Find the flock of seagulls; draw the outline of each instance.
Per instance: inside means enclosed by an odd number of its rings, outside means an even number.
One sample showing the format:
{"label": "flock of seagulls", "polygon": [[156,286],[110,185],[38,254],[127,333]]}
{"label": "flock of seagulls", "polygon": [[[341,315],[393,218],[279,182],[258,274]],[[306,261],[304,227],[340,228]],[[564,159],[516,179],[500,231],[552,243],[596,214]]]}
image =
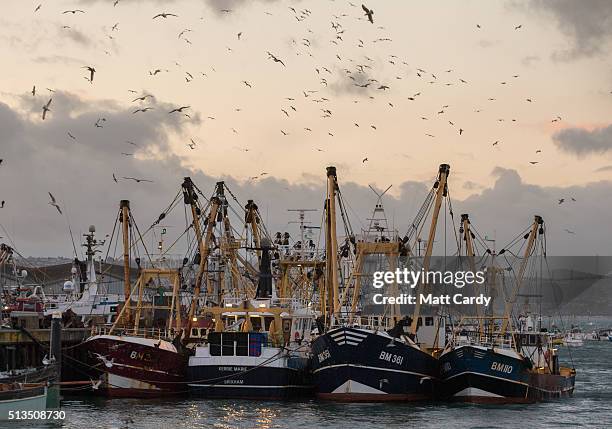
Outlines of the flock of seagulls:
{"label": "flock of seagulls", "polygon": [[[351,28],[345,23],[351,14],[344,13],[330,16],[331,24],[329,45],[338,49],[333,63],[318,64],[312,69],[320,88],[303,88],[285,99],[279,108],[281,117],[288,122],[302,113],[300,101],[320,104],[320,120],[332,122],[336,117],[333,105],[333,91],[325,91],[345,82],[350,89],[347,93],[360,95],[353,103],[377,99],[381,93],[397,95],[391,76],[384,80],[376,75],[378,71],[377,62],[368,50],[376,44],[384,44],[393,40],[385,34],[385,26],[374,27],[380,36],[367,42],[359,29]],[[412,78],[420,84],[420,90],[400,97],[416,105],[421,99],[427,96],[425,88],[431,85],[446,87],[470,85],[473,80],[466,76],[458,76],[453,67],[438,71],[423,67],[417,67],[392,54],[385,56],[385,50],[376,48],[378,56],[383,56],[383,61],[395,68],[402,67],[394,77],[396,81],[406,80],[414,68]],[[418,117],[427,124],[439,123],[439,117],[461,137],[468,134],[465,124],[459,124],[456,118],[449,117],[455,108],[445,104],[429,113],[424,112]],[[313,48],[316,34],[310,28],[306,28],[306,33],[292,40],[292,46],[296,55],[308,56],[317,62]],[[143,105],[156,97],[149,93],[136,96],[130,101],[137,104],[130,110],[133,115],[144,114],[155,109],[155,105]],[[374,10],[364,4],[358,5],[349,1],[347,5],[357,9],[356,19],[377,26],[381,20],[378,16],[375,25]],[[291,59],[266,50],[267,60],[280,66],[279,70],[290,69],[292,63]],[[339,48],[354,36],[356,47],[364,50],[361,57],[350,58]],[[188,84],[197,78],[204,79],[216,71],[212,65],[210,71],[184,71],[184,83]],[[289,14],[300,23],[306,23],[312,14],[312,10],[289,7]],[[190,119],[191,105],[180,105],[168,111],[168,115],[181,114]],[[154,15],[151,20],[162,21],[172,18],[180,19],[178,14],[164,11]],[[190,34],[194,34],[192,29],[183,27],[177,38],[191,46]],[[81,67],[89,72],[84,77],[92,86],[97,72],[93,65],[85,65]],[[367,124],[352,121],[355,128],[377,132],[377,124]],[[42,120],[49,119],[53,96],[42,107]],[[171,73],[168,68],[157,67],[147,71],[151,78],[163,73]],[[520,75],[510,74],[499,81],[500,85],[509,86]],[[155,183],[151,180],[129,176],[121,176],[122,179],[140,183]],[[257,86],[257,81],[241,79],[244,90],[250,90]],[[85,9],[63,10],[62,15],[85,15]],[[383,105],[392,110],[399,104],[399,98],[389,101],[388,96]],[[245,40],[243,30],[232,34],[235,43]],[[120,34],[119,21],[110,26],[110,33]],[[281,136],[291,136],[294,130],[284,127],[280,129]],[[99,118],[93,125],[97,128],[104,128],[106,118]],[[190,150],[196,150],[198,144],[191,138],[186,145]],[[51,204],[61,214],[61,208],[50,192]],[[364,153],[360,162],[366,169],[370,158]],[[520,100],[526,103],[536,103],[535,98],[522,96]],[[498,122],[517,122],[517,118],[497,118]],[[332,138],[336,137],[335,130],[327,128],[327,137]],[[498,138],[490,145],[498,150],[502,140]],[[312,133],[314,125],[302,127],[304,132]],[[436,135],[431,131],[423,134],[429,139],[435,139]],[[232,14],[232,9],[220,9],[221,14]],[[523,23],[513,26],[515,31],[523,30]],[[562,122],[561,116],[555,115],[551,122]],[[249,178],[253,180],[269,174],[265,172]],[[76,136],[68,130],[68,138],[77,141]],[[497,97],[488,97],[487,102],[496,103]],[[120,181],[114,172],[111,177],[116,184]],[[120,152],[124,156],[134,156],[134,152]],[[35,84],[30,92],[35,97],[37,92]],[[483,112],[482,106],[478,106],[473,113]],[[542,161],[528,161],[533,167]],[[227,45],[227,52],[230,56],[234,50]],[[115,0],[112,7],[117,7],[121,0]],[[324,152],[325,148],[316,147],[316,152]],[[478,22],[476,30],[483,30],[483,26]],[[39,4],[33,12],[38,12],[43,4]],[[323,43],[322,38],[316,37],[316,43]],[[236,148],[247,153],[250,148]],[[238,135],[238,130],[232,126],[231,131]],[[133,141],[126,141],[129,145],[138,146]],[[241,107],[234,107],[235,112],[241,112]],[[214,120],[215,116],[207,116],[207,120]],[[130,93],[138,94],[136,90],[129,89]],[[534,152],[539,155],[543,151],[539,149]],[[560,199],[559,205],[566,200]],[[182,66],[175,62],[176,67]]]}

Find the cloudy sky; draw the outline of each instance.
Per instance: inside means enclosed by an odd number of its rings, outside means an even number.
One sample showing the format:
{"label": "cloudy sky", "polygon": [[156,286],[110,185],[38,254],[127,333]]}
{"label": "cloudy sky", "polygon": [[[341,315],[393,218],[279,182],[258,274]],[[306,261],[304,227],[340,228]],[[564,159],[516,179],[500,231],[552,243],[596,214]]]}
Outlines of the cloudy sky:
{"label": "cloudy sky", "polygon": [[[138,222],[148,226],[178,191],[183,176],[191,175],[200,188],[211,192],[216,180],[225,180],[241,200],[256,198],[271,230],[295,230],[288,208],[322,208],[326,165],[335,165],[357,229],[365,220],[376,199],[368,184],[382,188],[393,185],[385,202],[391,219],[402,233],[412,220],[442,161],[451,165],[450,186],[456,212],[469,212],[479,231],[505,244],[530,223],[534,213],[544,216],[549,228],[550,253],[610,255],[612,190],[612,2],[607,0],[453,1],[408,2],[400,0],[370,1],[367,5],[374,10],[374,25],[366,21],[360,3],[343,0],[292,1],[198,0],[152,1],[114,0],[4,0],[0,28],[0,157],[1,241],[11,243],[24,255],[71,255],[67,223],[78,233],[94,222],[101,233],[110,233],[119,199],[130,199]],[[47,191],[54,194],[67,215],[61,216],[48,203]],[[42,108],[52,97],[51,110],[42,121]],[[135,183],[122,177],[146,178],[155,183]],[[89,83],[86,66],[95,67],[94,81]],[[190,106],[182,112],[167,113],[180,106]],[[151,19],[162,12],[178,15]],[[311,219],[319,223],[320,209]]]}

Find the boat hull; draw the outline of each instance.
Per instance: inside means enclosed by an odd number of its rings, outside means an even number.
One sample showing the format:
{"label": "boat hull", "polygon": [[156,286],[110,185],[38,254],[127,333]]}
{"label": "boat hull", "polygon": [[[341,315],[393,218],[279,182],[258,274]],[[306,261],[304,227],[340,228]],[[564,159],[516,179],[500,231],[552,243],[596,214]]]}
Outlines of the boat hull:
{"label": "boat hull", "polygon": [[316,395],[323,399],[352,402],[415,401],[433,399],[438,373],[437,360],[427,353],[411,345],[392,339],[387,335],[364,329],[342,327],[331,330],[315,339],[312,345],[312,355],[311,364],[315,381]]}
{"label": "boat hull", "polygon": [[185,376],[187,357],[175,351],[157,347],[155,342],[132,337],[120,336],[101,335],[90,338],[84,343],[90,364],[97,376],[102,382],[96,391],[104,396],[115,397],[159,397],[171,394],[180,394],[186,392]]}
{"label": "boat hull", "polygon": [[573,375],[569,376],[537,373],[532,370],[531,365],[526,359],[513,356],[507,353],[483,347],[466,345],[458,347],[442,354],[440,358],[441,383],[440,388],[440,399],[455,401],[477,403],[530,403],[556,397],[568,396],[572,394],[575,379]]}
{"label": "boat hull", "polygon": [[[44,385],[40,387],[29,388],[7,391],[0,391],[0,421],[10,420],[14,419],[15,412],[40,411],[46,411],[47,393],[47,389]],[[11,413],[14,416],[11,418]]]}
{"label": "boat hull", "polygon": [[[189,390],[191,395],[208,398],[238,398],[261,399],[273,399],[282,400],[312,394],[313,387],[305,367],[305,359],[299,358],[289,359],[289,365],[271,366],[252,364],[229,363],[221,365],[196,365],[188,367]],[[299,359],[300,363],[296,364],[296,359]]]}

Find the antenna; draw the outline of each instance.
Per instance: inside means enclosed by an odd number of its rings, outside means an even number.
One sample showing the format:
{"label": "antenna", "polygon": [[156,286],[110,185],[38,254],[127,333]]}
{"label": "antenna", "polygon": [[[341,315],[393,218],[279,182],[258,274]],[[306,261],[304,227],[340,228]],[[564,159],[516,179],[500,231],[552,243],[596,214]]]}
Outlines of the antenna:
{"label": "antenna", "polygon": [[305,212],[315,212],[319,209],[307,209],[301,208],[299,209],[287,209],[288,212],[298,212],[298,221],[290,221],[289,224],[299,224],[300,231],[301,249],[302,253],[304,251],[305,247],[304,237],[305,229],[314,229],[319,227],[314,227],[308,226],[311,222],[305,220]]}
{"label": "antenna", "polygon": [[366,236],[372,234],[370,233],[380,234],[381,238],[385,235],[393,234],[394,232],[390,231],[387,218],[382,203],[382,197],[390,190],[393,185],[389,185],[385,190],[381,192],[376,190],[372,185],[368,185],[369,187],[378,197],[373,212],[372,217],[365,220],[369,221],[368,231],[364,231]]}

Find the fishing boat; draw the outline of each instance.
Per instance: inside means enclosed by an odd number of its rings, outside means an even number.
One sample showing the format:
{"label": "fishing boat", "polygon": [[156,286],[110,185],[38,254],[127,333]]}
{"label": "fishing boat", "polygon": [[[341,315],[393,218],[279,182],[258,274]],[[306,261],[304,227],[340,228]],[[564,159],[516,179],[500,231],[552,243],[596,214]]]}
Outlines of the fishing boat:
{"label": "fishing boat", "polygon": [[[220,304],[201,308],[199,316],[212,321],[214,326],[195,346],[195,354],[189,358],[187,377],[190,394],[198,397],[215,398],[285,399],[306,394],[313,390],[308,368],[311,331],[315,316],[308,300],[297,295],[299,288],[294,287],[304,276],[292,276],[292,267],[302,271],[320,266],[321,262],[306,258],[300,248],[294,253],[274,246],[263,226],[256,204],[251,199],[245,207],[245,219],[252,241],[246,250],[255,251],[259,263],[258,270],[248,269],[251,265],[237,251],[240,246],[237,238],[232,235],[225,196],[220,186],[211,210],[221,213],[221,224],[225,226],[219,234],[221,238],[217,258],[217,267],[226,267],[212,271],[217,274],[241,272],[237,262],[242,260],[243,275],[224,276],[225,280],[213,275],[207,279],[224,287],[209,287],[207,300]],[[252,277],[257,279],[256,288],[253,295],[249,282]],[[287,236],[282,247],[290,245]],[[275,274],[272,268],[273,262],[276,268]]]}
{"label": "fishing boat", "polygon": [[[312,343],[312,364],[317,396],[324,399],[350,402],[369,401],[413,401],[433,398],[438,376],[438,362],[435,354],[444,338],[444,320],[430,308],[430,313],[420,313],[420,307],[416,305],[412,317],[404,316],[398,304],[391,305],[374,314],[367,314],[359,309],[365,306],[361,299],[363,295],[362,290],[371,279],[373,270],[396,271],[400,257],[412,256],[410,244],[420,243],[419,234],[427,212],[433,207],[432,220],[423,268],[428,269],[434,242],[437,219],[443,198],[447,195],[448,165],[442,164],[423,208],[413,223],[413,232],[400,239],[377,219],[377,214],[384,213],[380,194],[368,231],[358,241],[345,221],[348,236],[339,252],[336,234],[336,198],[338,198],[342,220],[347,219],[338,184],[335,167],[327,167],[326,227],[326,260],[325,293],[320,298],[322,316],[319,320],[319,333]],[[347,281],[340,288],[338,258],[347,259],[352,253],[357,256]],[[391,294],[397,296],[399,289],[395,282],[390,286]],[[350,307],[344,305],[352,295]]]}
{"label": "fishing boat", "polygon": [[47,400],[47,386],[43,383],[0,383],[0,421],[15,420],[16,416],[28,412],[45,411]]}
{"label": "fishing boat", "polygon": [[[180,316],[183,310],[178,297],[181,283],[179,269],[149,268],[140,267],[140,258],[135,259],[139,267],[139,276],[133,288],[130,279],[130,267],[132,243],[130,239],[130,231],[133,224],[129,202],[122,199],[117,219],[122,225],[124,268],[124,303],[115,322],[109,330],[105,326],[95,328],[94,334],[81,345],[89,358],[88,362],[74,362],[87,368],[91,378],[99,378],[100,382],[96,393],[111,397],[157,397],[163,395],[183,393],[187,355],[178,341],[183,326]],[[171,300],[167,303],[166,292],[169,288],[171,292]],[[164,316],[160,319],[154,319],[156,312]]]}
{"label": "fishing boat", "polygon": [[306,395],[312,391],[312,382],[309,376],[308,361],[311,326],[314,320],[314,312],[300,301],[256,297],[255,299],[240,301],[229,299],[224,302],[226,307],[212,308],[205,310],[214,317],[216,327],[215,331],[209,333],[205,344],[196,346],[195,355],[190,357],[187,373],[190,394],[201,397],[214,398],[284,399]]}
{"label": "fishing boat", "polygon": [[[572,395],[574,388],[576,369],[560,366],[557,351],[553,343],[554,335],[541,327],[541,323],[535,324],[529,314],[519,317],[517,325],[513,330],[511,317],[513,306],[518,296],[530,258],[538,256],[545,242],[545,228],[543,219],[536,215],[528,233],[518,239],[526,239],[524,256],[521,260],[514,288],[506,299],[504,315],[500,317],[492,315],[465,318],[459,323],[459,328],[440,356],[440,369],[441,381],[440,398],[447,400],[481,403],[526,403]],[[492,264],[488,271],[491,279],[495,279],[497,272]],[[499,254],[505,253],[506,249],[502,249]],[[489,254],[495,256],[494,251]]]}

